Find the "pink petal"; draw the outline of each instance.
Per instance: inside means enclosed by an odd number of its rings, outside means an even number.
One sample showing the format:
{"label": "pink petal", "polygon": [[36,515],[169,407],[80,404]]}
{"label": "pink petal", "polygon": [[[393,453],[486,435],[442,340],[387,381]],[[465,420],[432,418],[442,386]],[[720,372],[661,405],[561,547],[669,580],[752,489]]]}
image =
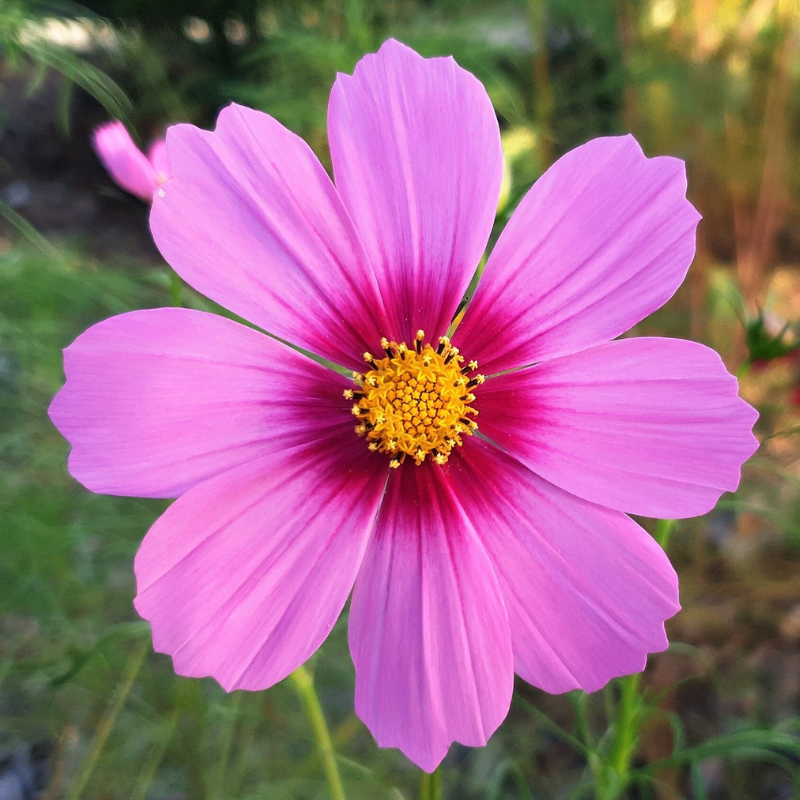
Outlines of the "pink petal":
{"label": "pink petal", "polygon": [[432,339],[445,334],[486,246],[495,215],[502,176],[502,155],[498,126],[490,100],[480,82],[449,58],[424,59],[398,41],[388,40],[377,54],[365,56],[357,65],[353,76],[339,75],[332,90],[328,116],[329,137],[337,187],[359,231],[374,268],[390,315],[392,335],[409,342],[420,328]]}
{"label": "pink petal", "polygon": [[516,672],[526,681],[554,694],[577,688],[595,692],[613,678],[643,670],[648,654],[668,647],[663,622],[679,610],[677,577],[665,554],[650,535],[624,514],[581,500],[553,486],[489,444],[473,436],[448,462],[452,486],[492,561],[501,586],[511,628]]}
{"label": "pink petal", "polygon": [[171,167],[168,159],[165,139],[160,139],[152,143],[148,150],[147,156],[156,171],[160,183],[172,177]]}
{"label": "pink petal", "polygon": [[331,430],[344,429],[355,439],[347,401],[341,396],[349,381],[261,333],[219,316],[185,309],[166,308],[133,312],[102,321],[85,332],[64,352],[67,382],[50,406],[51,419],[73,446],[69,464],[72,475],[94,492],[151,497],[174,497],[212,476],[264,454],[311,440]]}
{"label": "pink petal", "polygon": [[154,167],[133,141],[123,123],[116,121],[97,127],[93,135],[93,146],[102,163],[114,181],[122,188],[149,203],[152,199],[153,192],[158,185],[158,175]]}
{"label": "pink petal", "polygon": [[415,466],[408,464],[392,472],[376,528],[357,579],[350,610],[349,639],[356,670],[356,710],[382,747],[397,747],[424,770],[433,771],[453,740],[472,746],[482,746],[507,714],[513,687],[513,666],[508,621],[495,574],[484,550],[456,502],[442,469],[436,465]]}
{"label": "pink petal", "polygon": [[362,352],[376,349],[388,328],[374,275],[350,219],[327,174],[307,145],[268,115],[232,104],[220,113],[214,133],[179,124],[168,130],[167,146],[174,177],[157,191],[151,215],[151,231],[163,256],[189,284],[223,306],[273,334],[353,369],[363,367]]}
{"label": "pink petal", "polygon": [[322,441],[245,464],[193,488],[171,506],[149,531],[135,559],[138,592],[135,609],[152,624],[154,649],[172,656],[176,673],[191,677],[213,676],[225,689],[261,690],[283,679],[319,647],[334,625],[346,601],[361,562],[385,484],[385,469],[376,468],[377,458],[349,431],[325,437]]}
{"label": "pink petal", "polygon": [[611,340],[663,305],[682,282],[693,258],[698,213],[685,198],[686,180],[683,161],[666,157],[646,159],[634,137],[598,138],[566,154],[538,180],[517,208],[492,253],[474,299],[453,339],[469,358],[479,360],[481,371],[488,374],[581,350]]}
{"label": "pink petal", "polygon": [[741,466],[759,446],[751,431],[758,413],[737,396],[737,380],[727,372],[717,353],[695,342],[671,339],[643,338],[621,340],[491,379],[479,389],[480,431],[545,479],[578,496],[614,509],[653,517],[678,518],[699,515],[711,510],[722,493],[737,489]]}

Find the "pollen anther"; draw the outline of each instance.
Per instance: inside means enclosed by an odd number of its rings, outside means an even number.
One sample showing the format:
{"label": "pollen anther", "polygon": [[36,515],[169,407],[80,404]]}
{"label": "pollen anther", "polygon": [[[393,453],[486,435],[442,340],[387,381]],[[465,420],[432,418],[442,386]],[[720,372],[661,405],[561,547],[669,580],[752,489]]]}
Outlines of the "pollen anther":
{"label": "pollen anther", "polygon": [[382,339],[380,345],[385,357],[377,357],[368,352],[362,355],[371,368],[365,375],[354,373],[357,391],[347,390],[344,397],[355,401],[351,412],[362,421],[355,431],[367,439],[369,449],[391,455],[390,467],[398,468],[408,456],[419,466],[428,458],[440,465],[445,464],[454,448],[462,444],[462,434],[471,435],[478,426],[469,416],[478,414],[470,405],[476,398],[470,389],[483,381],[480,375],[470,380],[467,376],[478,364],[472,360],[465,367],[463,357],[448,337],[440,337],[436,347],[424,342],[424,331],[418,331],[410,349],[406,344]]}

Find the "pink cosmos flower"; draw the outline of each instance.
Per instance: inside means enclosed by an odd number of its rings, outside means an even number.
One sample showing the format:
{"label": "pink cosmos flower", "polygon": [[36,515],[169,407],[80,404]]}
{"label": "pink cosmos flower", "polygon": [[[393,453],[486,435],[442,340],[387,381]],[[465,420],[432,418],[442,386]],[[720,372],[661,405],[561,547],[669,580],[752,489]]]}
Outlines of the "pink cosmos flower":
{"label": "pink cosmos flower", "polygon": [[158,140],[152,143],[146,155],[136,146],[122,122],[113,121],[97,128],[93,135],[93,146],[102,163],[113,179],[120,187],[149,203],[152,201],[153,192],[172,175],[164,140]]}
{"label": "pink cosmos flower", "polygon": [[171,128],[166,142],[175,177],[155,193],[150,225],[163,256],[190,285],[264,331],[355,372],[355,380],[248,326],[211,314],[171,307],[112,317],[85,332],[65,352],[66,385],[52,403],[51,418],[73,446],[69,469],[90,491],[177,499],[147,534],[135,560],[138,612],[152,624],[154,644],[183,676],[214,676],[225,689],[261,690],[283,679],[321,646],[351,594],[349,641],[356,671],[356,709],[381,746],[398,747],[426,771],[438,765],[452,741],[482,746],[508,712],[514,674],[547,691],[598,690],[611,678],[643,669],[648,654],[667,647],[663,621],[679,611],[677,576],[660,547],[626,512],[667,519],[703,514],[739,482],[741,464],[755,451],[755,411],[737,397],[737,383],[713,351],[690,341],[656,338],[613,340],[666,302],[679,286],[693,257],[698,214],[685,198],[685,166],[675,158],[646,158],[632,136],[596,139],[562,157],[527,193],[493,250],[476,293],[451,341],[446,334],[490,236],[503,171],[498,124],[483,86],[450,58],[425,59],[393,40],[333,85],[328,120],[335,186],[307,145],[268,115],[234,105],[223,110],[212,133],[184,124]]}

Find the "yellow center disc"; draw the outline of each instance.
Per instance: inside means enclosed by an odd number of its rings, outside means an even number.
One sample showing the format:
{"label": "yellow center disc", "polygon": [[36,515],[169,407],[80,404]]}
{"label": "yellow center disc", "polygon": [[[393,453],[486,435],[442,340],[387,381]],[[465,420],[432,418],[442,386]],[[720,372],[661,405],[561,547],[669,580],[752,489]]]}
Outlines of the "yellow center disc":
{"label": "yellow center disc", "polygon": [[474,360],[464,367],[464,358],[445,336],[441,338],[436,349],[430,344],[423,344],[424,333],[419,331],[411,347],[382,339],[383,357],[377,358],[367,352],[363,357],[371,369],[364,374],[354,373],[356,389],[345,391],[345,397],[356,400],[351,412],[361,420],[355,432],[367,439],[370,449],[384,452],[392,456],[390,465],[397,468],[409,455],[419,465],[429,456],[439,464],[444,464],[455,446],[460,445],[462,434],[471,434],[478,427],[473,418],[478,412],[469,405],[475,400],[473,389],[485,381],[482,375],[469,376],[478,367]]}

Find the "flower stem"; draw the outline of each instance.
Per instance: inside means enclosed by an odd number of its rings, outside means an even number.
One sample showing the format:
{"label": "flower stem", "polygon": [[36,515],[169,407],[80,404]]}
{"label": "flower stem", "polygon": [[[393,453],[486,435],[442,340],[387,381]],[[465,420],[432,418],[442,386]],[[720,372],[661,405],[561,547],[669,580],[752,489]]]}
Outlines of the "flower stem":
{"label": "flower stem", "polygon": [[183,283],[181,277],[176,272],[172,271],[170,279],[170,302],[173,307],[182,307],[182,297]]}
{"label": "flower stem", "polygon": [[[642,674],[638,673],[619,679],[620,697],[613,727],[614,735],[610,750],[601,769],[595,772],[596,795],[599,800],[617,800],[626,790],[630,781],[631,764],[638,745],[641,726],[645,719],[647,710],[643,694],[641,690]],[[654,537],[662,549],[666,550],[675,524],[674,520],[663,519],[658,520]]]}
{"label": "flower stem", "polygon": [[318,696],[315,690],[312,676],[302,664],[289,677],[293,686],[303,705],[313,731],[322,758],[331,800],[346,800],[344,789],[338,769],[331,739]]}
{"label": "flower stem", "polygon": [[613,800],[620,797],[627,787],[630,774],[630,767],[638,745],[640,727],[643,719],[643,703],[640,691],[641,683],[641,672],[621,678],[619,682],[621,693],[615,725],[616,733],[612,747],[607,760],[605,791],[597,796]]}
{"label": "flower stem", "polygon": [[237,692],[231,697],[228,711],[230,715],[226,724],[222,740],[221,752],[214,781],[214,790],[210,793],[213,798],[224,800],[227,793],[226,788],[226,774],[228,769],[242,701],[242,692]]}
{"label": "flower stem", "polygon": [[108,706],[96,729],[92,744],[88,754],[82,763],[77,776],[67,796],[67,800],[79,800],[83,795],[84,790],[92,775],[114,725],[121,711],[134,684],[150,646],[150,642],[149,638],[141,643],[129,658],[124,670],[121,681],[117,686]]}
{"label": "flower stem", "polygon": [[437,767],[433,773],[429,773],[423,772],[421,777],[420,786],[420,800],[442,800],[442,791],[441,768]]}
{"label": "flower stem", "polygon": [[538,146],[542,171],[551,165],[553,158],[552,150],[553,144],[552,119],[555,106],[555,97],[550,75],[550,54],[548,48],[546,31],[547,21],[547,3],[543,0],[528,0],[529,24],[530,33],[534,44],[534,53],[532,57],[532,73],[534,93],[534,116],[538,130]]}
{"label": "flower stem", "polygon": [[675,520],[663,519],[658,520],[654,537],[663,550],[667,550],[671,534],[674,529],[676,523]]}
{"label": "flower stem", "polygon": [[131,800],[146,800],[155,777],[174,734],[177,725],[179,713],[176,708],[161,726],[161,731],[156,735],[155,740],[139,774],[131,796]]}

